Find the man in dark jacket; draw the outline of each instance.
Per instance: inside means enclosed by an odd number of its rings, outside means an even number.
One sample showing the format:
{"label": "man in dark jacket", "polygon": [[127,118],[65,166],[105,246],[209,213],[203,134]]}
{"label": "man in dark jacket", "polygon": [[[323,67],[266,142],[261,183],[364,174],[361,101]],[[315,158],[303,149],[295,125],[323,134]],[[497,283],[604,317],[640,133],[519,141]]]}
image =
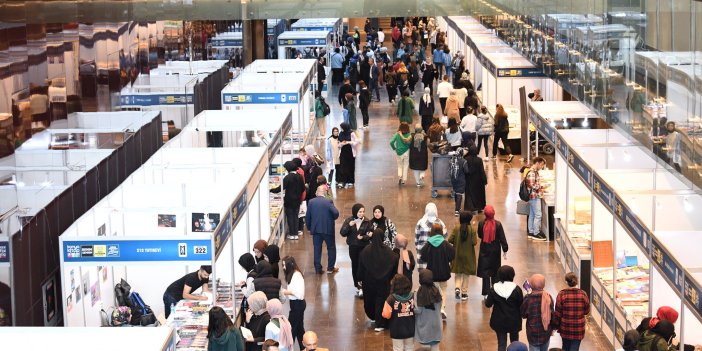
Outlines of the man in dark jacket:
{"label": "man in dark jacket", "polygon": [[325,194],[325,188],[319,187],[315,198],[309,201],[305,219],[310,233],[313,237],[314,251],[314,264],[316,273],[322,274],[321,256],[322,244],[326,243],[328,254],[327,274],[338,272],[338,268],[335,265],[336,257],[335,234],[335,221],[339,216],[339,211],[334,205],[332,200],[326,199]]}
{"label": "man in dark jacket", "polygon": [[[288,239],[295,239],[298,234],[298,216],[302,199],[302,195],[305,189],[305,185],[303,179],[297,172],[297,167],[295,163],[291,161],[287,161],[283,164],[288,174],[283,178],[282,187],[285,191],[283,201],[285,218],[288,229]],[[281,185],[269,191],[273,193],[279,193],[281,190]]]}
{"label": "man in dark jacket", "polygon": [[367,57],[366,57],[364,53],[360,58],[359,71],[359,79],[365,81],[363,82],[369,83],[370,81],[370,71],[371,67],[368,61],[369,61]]}
{"label": "man in dark jacket", "polygon": [[320,56],[317,63],[317,91],[321,97],[322,89],[323,91],[323,86],[326,81],[326,73],[325,68],[326,60],[324,56]]}
{"label": "man in dark jacket", "polygon": [[426,268],[430,270],[434,273],[434,281],[441,293],[442,297],[442,302],[441,313],[442,319],[446,319],[447,316],[445,312],[446,294],[447,282],[451,277],[451,269],[450,264],[453,260],[455,256],[455,250],[453,246],[444,239],[443,232],[443,226],[439,223],[434,223],[431,228],[430,237],[419,253],[419,257],[426,263]]}
{"label": "man in dark jacket", "polygon": [[354,88],[351,84],[350,79],[346,78],[345,80],[344,78],[344,84],[340,87],[338,95],[338,101],[342,108],[344,107],[346,103],[345,98],[344,98],[347,93],[352,93],[350,94],[356,95],[357,93]]}

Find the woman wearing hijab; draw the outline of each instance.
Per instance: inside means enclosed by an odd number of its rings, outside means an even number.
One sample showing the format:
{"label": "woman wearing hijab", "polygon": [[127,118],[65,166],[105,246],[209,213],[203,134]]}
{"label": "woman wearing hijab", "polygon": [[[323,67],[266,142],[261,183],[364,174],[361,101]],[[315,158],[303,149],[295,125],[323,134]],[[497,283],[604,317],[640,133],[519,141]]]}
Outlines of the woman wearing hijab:
{"label": "woman wearing hijab", "polygon": [[550,294],[544,290],[545,286],[545,277],[540,274],[534,274],[529,279],[532,290],[526,295],[520,309],[522,318],[526,319],[526,333],[529,344],[530,350],[548,351],[549,347],[550,337],[552,333],[551,317],[554,311],[554,301]]}
{"label": "woman wearing hijab", "polygon": [[259,261],[265,260],[264,252],[268,245],[268,243],[264,240],[258,240],[254,243],[253,248],[253,252],[255,257],[255,261],[256,265]]}
{"label": "woman wearing hijab", "polygon": [[340,150],[339,159],[340,157],[340,168],[337,177],[337,181],[343,186],[347,188],[352,187],[355,182],[355,168],[356,148],[357,142],[355,134],[348,123],[340,123],[341,131],[338,138],[338,143]]}
{"label": "woman wearing hijab", "polygon": [[277,245],[273,244],[274,245],[269,245],[264,249],[264,253],[265,257],[271,266],[271,273],[274,278],[278,278],[279,276],[280,249]]}
{"label": "woman wearing hijab", "polygon": [[283,300],[284,298],[281,279],[274,277],[273,278],[271,264],[266,261],[262,261],[257,264],[255,269],[256,277],[252,280],[251,284],[247,285],[247,292],[244,294],[253,295],[255,292],[260,291],[264,293],[268,299],[278,298]]}
{"label": "woman wearing hijab", "polygon": [[482,209],[486,206],[486,197],[485,188],[487,184],[487,178],[484,167],[483,161],[478,155],[477,149],[473,144],[468,148],[468,152],[465,161],[466,190],[464,200],[464,210],[469,211],[476,212]]}
{"label": "woman wearing hijab", "polygon": [[412,251],[408,250],[408,238],[401,234],[397,234],[395,238],[395,247],[392,251],[399,257],[397,265],[397,274],[401,274],[408,278],[411,283],[413,280],[413,272],[415,268],[416,263],[414,255]]}
{"label": "woman wearing hijab", "polygon": [[471,213],[463,210],[459,215],[460,225],[454,228],[447,241],[454,246],[456,253],[455,257],[451,265],[451,270],[455,275],[455,299],[468,300],[468,279],[470,275],[476,275],[476,265],[475,246],[477,243],[477,234],[471,223],[473,217]]}
{"label": "woman wearing hijab", "polygon": [[679,314],[676,310],[669,306],[662,306],[658,308],[655,317],[648,317],[643,319],[640,324],[636,329],[641,335],[646,331],[654,327],[658,322],[662,320],[666,320],[674,324],[678,320]]}
{"label": "woman wearing hijab", "polygon": [[382,243],[391,249],[395,249],[395,238],[397,233],[396,227],[394,223],[384,215],[384,207],[380,205],[376,205],[373,209],[373,216],[371,220],[371,228],[373,232],[377,229],[383,229],[382,239]]}
{"label": "woman wearing hijab", "polygon": [[442,295],[441,317],[446,320],[445,306],[446,302],[445,291],[447,287],[447,282],[451,277],[451,269],[450,265],[455,256],[455,250],[453,246],[445,240],[444,229],[442,225],[435,222],[432,226],[429,239],[422,249],[418,251],[419,255],[426,262],[426,268],[432,271],[434,275],[434,280]]}
{"label": "woman wearing hijab", "polygon": [[481,240],[478,259],[477,273],[478,277],[482,278],[482,296],[487,296],[493,283],[497,277],[497,271],[501,265],[501,251],[505,253],[508,251],[508,245],[501,222],[494,219],[495,211],[491,205],[487,205],[484,210],[485,219],[479,222],[478,229],[478,236]]}
{"label": "woman wearing hijab", "polygon": [[618,351],[637,351],[638,349],[638,345],[640,338],[640,334],[635,330],[630,330],[625,333],[624,338],[624,342],[621,349],[616,350]]}
{"label": "woman wearing hijab", "polygon": [[431,351],[438,351],[440,342],[442,338],[442,327],[440,310],[442,299],[441,293],[434,283],[432,270],[425,269],[419,272],[419,280],[420,286],[416,294],[415,318],[415,338],[420,344],[431,347]]}
{"label": "woman wearing hijab", "polygon": [[[415,244],[418,254],[424,246],[431,235],[430,234],[433,224],[437,223],[441,225],[443,229],[443,236],[446,237],[447,231],[446,227],[443,221],[438,218],[438,211],[435,203],[429,202],[425,207],[425,212],[423,217],[417,222],[415,232]],[[425,268],[425,264],[419,254],[419,259],[418,261],[420,268]]]}
{"label": "woman wearing hijab", "polygon": [[346,93],[345,98],[345,108],[348,112],[348,123],[351,130],[355,132],[357,129],[356,108],[354,95],[351,93]]}
{"label": "woman wearing hijab", "polygon": [[443,112],[445,116],[446,116],[450,119],[454,119],[459,124],[461,119],[459,107],[460,106],[456,90],[451,90],[450,94],[446,102],[445,108]]}
{"label": "woman wearing hijab", "polygon": [[270,316],[270,320],[265,329],[265,340],[269,339],[277,341],[279,344],[279,350],[284,351],[293,351],[294,340],[293,338],[291,325],[286,316],[284,315],[282,303],[277,299],[268,300],[266,307],[267,311]]}
{"label": "woman wearing hijab", "polygon": [[415,132],[412,136],[412,140],[409,152],[409,167],[413,172],[417,187],[421,187],[424,183],[424,179],[425,173],[428,167],[428,161],[427,142],[428,138],[423,129],[419,124],[415,124]]}
{"label": "woman wearing hijab", "polygon": [[585,335],[586,321],[586,317],[590,312],[590,301],[586,292],[578,287],[578,277],[572,272],[568,272],[565,277],[568,287],[560,291],[557,296],[555,304],[554,322],[554,326],[559,332],[561,336],[563,345],[562,347],[564,351],[578,351],[580,347],[581,342]]}
{"label": "woman wearing hijab", "polygon": [[396,272],[396,266],[398,261],[398,257],[388,246],[384,245],[382,240],[376,240],[384,235],[382,228],[376,228],[373,232],[371,244],[364,248],[360,254],[358,276],[361,282],[364,298],[364,309],[367,316],[375,325],[375,331],[379,332],[385,329],[386,323],[382,316],[382,309],[390,291],[390,281]]}
{"label": "woman wearing hijab", "polygon": [[359,297],[363,297],[363,293],[358,275],[359,256],[362,251],[368,244],[371,238],[372,232],[372,227],[371,223],[365,216],[365,209],[362,204],[358,203],[352,206],[352,215],[344,220],[340,230],[341,236],[346,238],[346,242],[349,248],[349,256],[351,260],[352,267],[352,274],[354,285],[357,289],[356,294]]}
{"label": "woman wearing hijab", "polygon": [[246,347],[247,351],[261,351],[262,349],[260,345],[265,339],[266,333],[266,328],[271,319],[271,318],[266,308],[268,300],[263,292],[257,291],[249,296],[247,300],[249,305],[249,307],[246,313],[246,320],[245,327],[251,331],[253,336],[253,341],[246,341]]}
{"label": "woman wearing hijab", "polygon": [[240,282],[239,286],[243,288],[249,284],[251,284],[253,280],[256,276],[255,270],[256,264],[255,260],[252,254],[248,253],[243,253],[245,254],[241,255],[238,261],[239,265],[247,272],[247,276],[245,281]]}
{"label": "woman wearing hijab", "polygon": [[510,341],[512,343],[519,340],[519,332],[522,328],[522,322],[520,310],[523,300],[523,296],[521,288],[513,282],[515,274],[514,269],[510,266],[506,265],[499,268],[497,274],[497,281],[490,290],[485,302],[485,306],[492,309],[492,313],[490,319],[490,327],[496,332],[498,343],[498,351],[504,351],[507,345],[507,336],[509,333]]}
{"label": "woman wearing hijab", "polygon": [[435,103],[429,87],[424,88],[424,93],[420,99],[419,106],[419,114],[421,117],[421,125],[423,130],[428,130],[431,124],[432,119],[435,111]]}
{"label": "woman wearing hijab", "polygon": [[677,350],[676,346],[673,346],[673,340],[676,336],[674,324],[666,320],[661,320],[650,329],[645,331],[641,336],[638,343],[638,351],[662,351]]}
{"label": "woman wearing hijab", "polygon": [[334,178],[339,186],[341,184],[339,181],[340,155],[339,128],[333,126],[331,134],[327,139],[326,150],[326,158],[330,164],[331,169],[329,174],[327,178],[330,184]]}

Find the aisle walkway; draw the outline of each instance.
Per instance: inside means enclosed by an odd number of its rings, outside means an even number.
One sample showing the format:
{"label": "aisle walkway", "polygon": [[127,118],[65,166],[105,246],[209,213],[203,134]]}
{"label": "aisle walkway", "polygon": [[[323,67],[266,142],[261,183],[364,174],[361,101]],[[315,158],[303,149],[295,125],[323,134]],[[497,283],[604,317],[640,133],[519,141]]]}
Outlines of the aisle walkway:
{"label": "aisle walkway", "polygon": [[[417,189],[411,174],[406,185],[401,187],[397,183],[395,156],[388,144],[398,125],[397,117],[391,112],[395,107],[387,103],[387,94],[381,94],[381,103],[372,103],[370,129],[361,132],[365,136],[356,161],[356,188],[335,190],[335,203],[341,214],[336,224],[337,261],[340,271],[333,275],[314,275],[311,238],[307,232],[297,241],[287,241],[283,248],[283,255],[293,255],[305,273],[307,307],[305,318],[305,329],[316,331],[320,337],[320,347],[326,347],[333,351],[356,350],[392,350],[389,332],[375,333],[364,313],[362,300],[356,298],[352,281],[348,247],[338,231],[344,218],[350,216],[352,204],[359,202],[365,205],[367,213],[377,204],[385,206],[387,216],[396,224],[398,232],[410,238],[410,247],[414,250],[414,228],[427,202],[434,201],[439,209],[439,216],[451,230],[459,222],[453,215],[453,202],[447,191],[440,192],[438,199],[432,199],[430,194],[431,174],[427,174],[427,186]],[[547,278],[547,290],[554,295],[565,286],[562,271],[557,262],[557,257],[550,243],[527,241],[525,233],[525,217],[514,215],[517,198],[520,161],[516,158],[510,165],[501,160],[485,162],[488,178],[487,199],[496,208],[496,218],[503,222],[509,245],[506,264],[513,265],[517,274],[514,282],[521,282],[534,273],[543,273]],[[461,302],[453,299],[454,281],[449,281],[447,307],[448,318],[445,323],[441,350],[493,350],[497,348],[496,336],[489,326],[490,310],[483,306],[480,294],[481,279],[472,276],[470,283],[469,300]],[[588,333],[581,350],[607,350],[609,346],[588,327]],[[340,123],[341,111],[335,95],[327,99],[333,111],[327,122],[328,130]],[[560,336],[552,337],[551,348],[560,345]],[[418,286],[418,276],[415,272],[414,288]],[[318,142],[317,149],[323,151],[325,146]],[[326,264],[326,248],[321,261]],[[519,339],[527,342],[523,331]]]}

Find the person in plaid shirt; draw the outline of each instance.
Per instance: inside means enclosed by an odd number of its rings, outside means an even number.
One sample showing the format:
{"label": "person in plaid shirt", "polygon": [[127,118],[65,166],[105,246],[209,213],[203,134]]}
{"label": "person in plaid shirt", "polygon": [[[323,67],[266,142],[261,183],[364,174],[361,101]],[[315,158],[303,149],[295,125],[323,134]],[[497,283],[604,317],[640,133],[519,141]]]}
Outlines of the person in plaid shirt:
{"label": "person in plaid shirt", "polygon": [[[425,215],[416,223],[415,240],[415,244],[418,255],[430,237],[430,232],[433,224],[437,223],[441,224],[443,231],[443,236],[447,238],[447,231],[446,226],[442,220],[438,218],[438,210],[435,204],[430,201],[425,207]],[[419,268],[426,268],[426,262],[422,260],[421,254],[418,260]]]}
{"label": "person in plaid shirt", "polygon": [[539,171],[543,169],[545,165],[545,160],[539,156],[532,159],[532,166],[526,175],[527,185],[530,191],[529,200],[528,234],[529,238],[540,241],[546,241],[546,236],[541,231],[541,226],[542,212],[541,208],[543,195],[543,189],[539,175]]}
{"label": "person in plaid shirt", "polygon": [[590,302],[586,293],[577,287],[578,283],[578,277],[572,272],[566,274],[565,279],[569,287],[560,291],[557,296],[555,306],[555,319],[554,323],[562,338],[563,342],[562,350],[566,351],[578,351],[582,340],[585,334],[586,317],[590,312]]}
{"label": "person in plaid shirt", "polygon": [[521,308],[521,312],[522,318],[526,319],[526,332],[530,351],[548,351],[550,340],[553,330],[551,326],[551,317],[554,308],[553,299],[549,293],[544,290],[545,284],[545,277],[540,274],[534,274],[528,279],[532,289],[524,298]]}

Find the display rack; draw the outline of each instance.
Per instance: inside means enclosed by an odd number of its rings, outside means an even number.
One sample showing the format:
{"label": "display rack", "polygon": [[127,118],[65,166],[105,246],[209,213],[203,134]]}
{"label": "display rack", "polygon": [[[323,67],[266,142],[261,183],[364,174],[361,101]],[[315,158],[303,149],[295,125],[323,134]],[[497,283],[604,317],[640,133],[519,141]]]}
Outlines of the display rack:
{"label": "display rack", "polygon": [[702,205],[702,197],[691,189],[674,174],[659,166],[648,150],[616,130],[575,130],[555,129],[553,122],[560,115],[568,116],[568,111],[579,110],[574,102],[530,102],[529,117],[539,133],[556,146],[556,190],[557,230],[556,251],[565,270],[579,273],[582,282],[590,278],[591,284],[592,318],[615,348],[622,347],[624,331],[636,328],[642,319],[649,316],[660,306],[670,305],[687,314],[687,319],[678,321],[676,328],[682,344],[699,344],[702,317],[699,299],[700,287],[698,269],[702,264],[680,248],[681,238],[687,234],[692,241],[697,236],[696,231],[702,227],[702,219],[696,217],[690,212]]}
{"label": "display rack", "polygon": [[0,328],[0,337],[3,341],[3,348],[10,349],[38,350],[47,349],[62,351],[95,349],[97,347],[104,351],[121,351],[127,349],[135,349],[147,351],[174,351],[176,336],[174,330],[168,327],[154,328],[93,328],[88,332],[82,328],[16,328]]}

